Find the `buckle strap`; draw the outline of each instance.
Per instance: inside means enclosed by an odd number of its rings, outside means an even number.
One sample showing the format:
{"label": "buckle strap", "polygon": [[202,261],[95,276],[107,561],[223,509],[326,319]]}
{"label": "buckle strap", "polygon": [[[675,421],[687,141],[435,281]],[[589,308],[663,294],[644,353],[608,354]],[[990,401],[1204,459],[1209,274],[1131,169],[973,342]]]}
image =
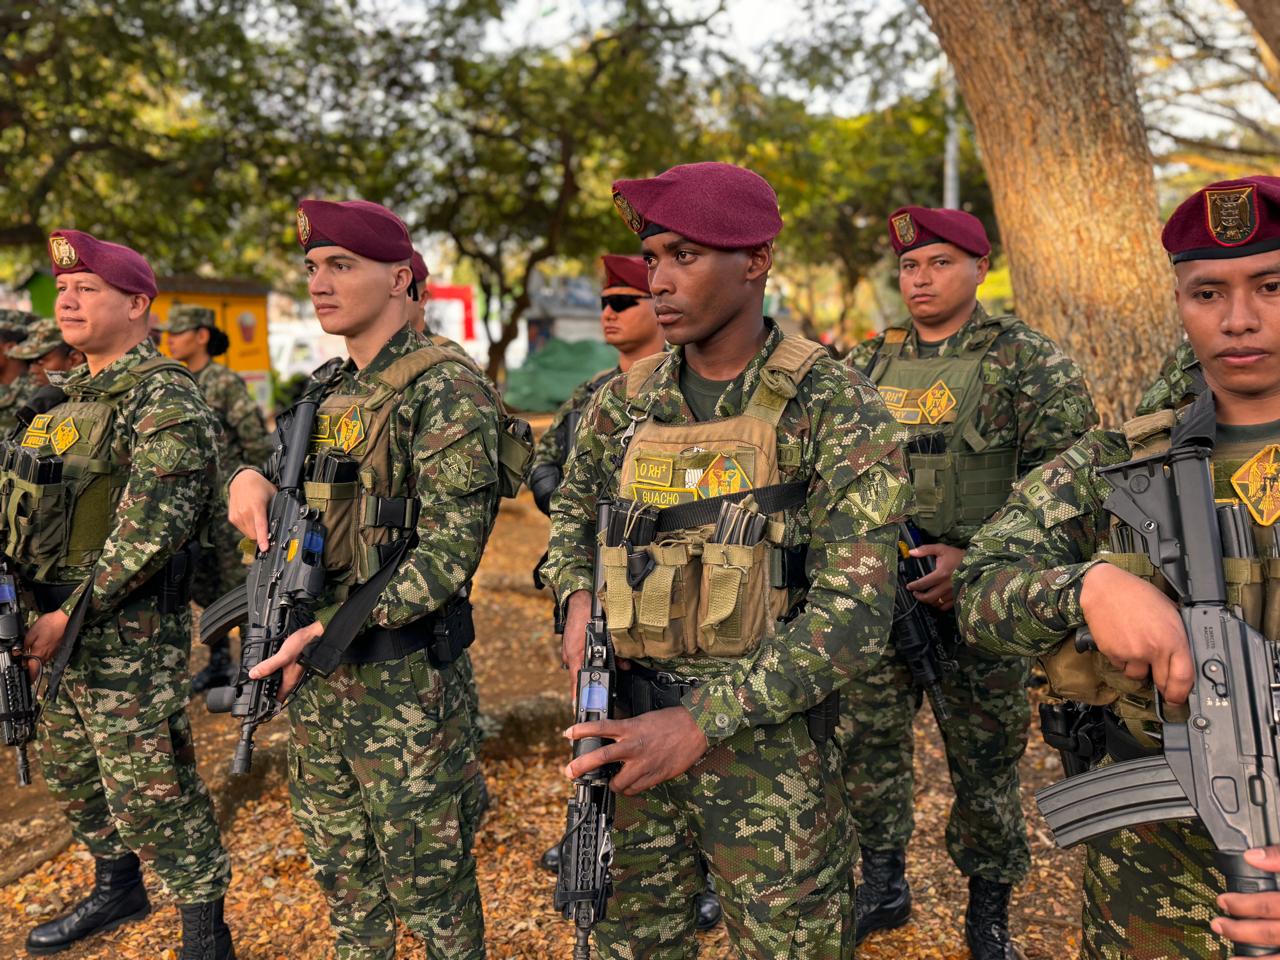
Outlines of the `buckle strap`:
{"label": "buckle strap", "polygon": [[374,527],[384,527],[400,529],[411,529],[416,526],[420,507],[418,499],[414,497],[379,497],[371,496],[366,499],[363,521],[365,526]]}
{"label": "buckle strap", "polygon": [[802,506],[807,498],[808,480],[799,480],[746,490],[682,504],[659,510],[656,531],[661,532],[692,528],[716,522],[723,504],[739,502],[749,496],[754,496],[760,513],[767,515]]}

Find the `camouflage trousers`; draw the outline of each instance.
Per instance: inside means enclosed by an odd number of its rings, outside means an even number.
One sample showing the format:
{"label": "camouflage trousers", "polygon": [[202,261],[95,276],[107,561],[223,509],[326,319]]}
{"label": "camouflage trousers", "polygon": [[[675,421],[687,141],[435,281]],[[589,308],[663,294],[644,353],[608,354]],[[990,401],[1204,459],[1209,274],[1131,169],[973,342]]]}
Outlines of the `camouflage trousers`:
{"label": "camouflage trousers", "polygon": [[1211,931],[1209,921],[1220,914],[1215,898],[1226,889],[1224,878],[1214,866],[1214,847],[1198,821],[1167,821],[1115,832],[1087,844],[1084,875],[1083,938],[1082,957],[1096,960],[1225,960],[1232,955],[1231,945]]}
{"label": "camouflage trousers", "polygon": [[[955,796],[945,832],[949,855],[964,875],[1016,885],[1029,872],[1030,859],[1017,766],[1027,744],[1030,709],[1025,685],[1030,665],[1026,659],[996,657],[964,646],[953,653],[957,668],[944,673],[941,687],[952,718],[941,731]],[[906,667],[895,657],[888,657],[876,672],[854,681],[842,690],[842,715],[838,739],[844,755],[844,777],[850,796],[850,808],[865,850],[905,849],[914,829],[913,720],[923,700]]]}
{"label": "camouflage trousers", "polygon": [[152,607],[129,606],[103,623],[83,630],[57,700],[43,712],[41,734],[42,767],[51,793],[60,803],[71,822],[73,833],[97,857],[115,859],[132,850],[149,865],[179,903],[203,903],[224,896],[231,874],[207,789],[197,774],[191,728],[185,712],[190,639],[188,615],[159,616]]}
{"label": "camouflage trousers", "polygon": [[243,561],[243,554],[239,547],[242,535],[222,516],[212,522],[210,532],[211,546],[200,551],[192,581],[191,590],[192,599],[203,608],[245,582],[249,568]]}
{"label": "camouflage trousers", "polygon": [[729,935],[740,956],[762,960],[849,960],[854,954],[852,862],[855,840],[838,774],[838,753],[832,743],[816,748],[800,715],[781,725],[743,729],[715,746],[687,773],[634,797],[618,796],[613,834],[615,891],[606,919],[595,928],[595,945],[601,957],[620,960],[672,960],[697,957],[694,895],[705,888],[699,855],[706,857],[721,897]]}
{"label": "camouflage trousers", "polygon": [[441,671],[431,666],[423,650],[401,660],[341,667],[329,678],[313,678],[291,705],[290,786],[294,817],[304,835],[315,874],[328,900],[338,960],[369,960],[395,957],[397,917],[424,940],[427,956],[436,960],[484,958],[483,925],[472,847],[476,819],[478,763],[469,731],[472,721],[456,665]]}

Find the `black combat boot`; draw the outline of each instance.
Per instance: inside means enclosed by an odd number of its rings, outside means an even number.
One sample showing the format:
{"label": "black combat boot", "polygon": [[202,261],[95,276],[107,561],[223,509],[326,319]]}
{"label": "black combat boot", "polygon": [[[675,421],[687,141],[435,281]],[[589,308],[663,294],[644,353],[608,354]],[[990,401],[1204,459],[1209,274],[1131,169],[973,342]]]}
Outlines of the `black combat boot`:
{"label": "black combat boot", "polygon": [[1012,889],[1011,885],[984,880],[979,877],[970,877],[969,882],[969,900],[965,922],[966,939],[974,960],[1023,960],[1024,956],[1021,951],[1011,940],[1008,927],[1008,907]]}
{"label": "black combat boot", "polygon": [[896,928],[905,924],[911,916],[912,905],[910,889],[905,874],[905,850],[877,851],[862,849],[862,882],[856,890],[856,943],[861,943],[871,932]]}
{"label": "black combat boot", "polygon": [[230,654],[230,643],[227,638],[223,638],[210,648],[208,664],[191,679],[191,691],[192,695],[204,692],[212,688],[228,686],[234,682],[236,673]]}
{"label": "black combat boot", "polygon": [[235,960],[230,931],[223,919],[224,900],[220,899],[211,902],[183,905],[179,907],[182,923],[182,950],[179,960]]}
{"label": "black combat boot", "polygon": [[49,955],[63,951],[75,943],[90,936],[113,930],[124,924],[145,918],[150,913],[150,903],[142,882],[139,858],[132,852],[115,860],[99,859],[95,860],[95,886],[89,896],[63,917],[40,925],[31,930],[25,943],[29,955]]}
{"label": "black combat boot", "polygon": [[712,929],[721,921],[723,912],[715,887],[714,880],[705,861],[701,861],[701,867],[706,886],[695,895],[696,930],[707,931]]}

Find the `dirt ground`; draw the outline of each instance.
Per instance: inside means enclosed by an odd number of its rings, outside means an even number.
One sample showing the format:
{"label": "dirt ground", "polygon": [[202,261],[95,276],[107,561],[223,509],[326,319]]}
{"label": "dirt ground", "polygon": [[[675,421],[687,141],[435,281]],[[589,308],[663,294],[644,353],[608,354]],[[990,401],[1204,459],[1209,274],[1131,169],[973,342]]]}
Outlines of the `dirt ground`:
{"label": "dirt ground", "polygon": [[[476,854],[490,956],[497,958],[569,957],[571,933],[549,904],[553,879],[537,866],[537,856],[560,836],[569,786],[560,773],[565,752],[534,750],[526,755],[485,762],[494,804],[478,836]],[[227,908],[240,960],[316,960],[331,957],[326,908],[308,870],[302,840],[289,817],[287,793],[278,776],[270,777],[224,812],[224,836],[232,855],[235,877]],[[533,590],[529,574],[545,544],[546,524],[527,493],[505,506],[475,585],[478,642],[473,650],[483,710],[490,713],[535,694],[565,694],[567,685],[551,629],[551,600]],[[922,711],[916,728],[916,835],[911,848],[909,872],[916,904],[914,921],[900,930],[868,939],[858,954],[867,960],[960,960],[967,957],[962,928],[966,884],[947,857],[942,836],[951,793],[938,734],[927,711]],[[48,859],[46,854],[66,846],[66,829],[37,775],[36,785],[19,791],[6,750],[0,757],[0,867],[12,875],[26,863],[48,860],[0,888],[0,960],[21,956],[25,930],[66,910],[91,884],[92,860],[76,845]],[[1048,960],[1074,954],[1078,948],[1079,858],[1054,849],[1030,802],[1031,790],[1060,776],[1057,760],[1034,729],[1022,770],[1034,864],[1031,877],[1014,897],[1013,929],[1030,960]],[[59,955],[71,960],[176,960],[180,929],[176,912],[152,882],[153,914],[147,919]],[[209,716],[198,699],[192,709],[203,773],[215,786],[224,782],[237,728],[228,716]],[[703,958],[732,957],[722,929],[701,938]],[[278,721],[259,732],[259,744],[279,747],[286,725]],[[425,957],[424,947],[407,935],[400,956]],[[203,663],[202,648],[193,657],[194,669]]]}

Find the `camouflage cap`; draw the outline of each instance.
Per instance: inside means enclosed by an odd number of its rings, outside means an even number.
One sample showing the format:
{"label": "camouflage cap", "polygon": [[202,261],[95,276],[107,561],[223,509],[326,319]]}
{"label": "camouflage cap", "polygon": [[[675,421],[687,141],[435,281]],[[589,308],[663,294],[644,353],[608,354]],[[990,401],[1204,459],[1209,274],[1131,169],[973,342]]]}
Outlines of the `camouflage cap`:
{"label": "camouflage cap", "polygon": [[27,361],[40,359],[64,343],[57,321],[51,318],[41,318],[29,328],[26,339],[8,352],[10,357]]}
{"label": "camouflage cap", "polygon": [[0,334],[22,337],[26,336],[33,325],[43,319],[38,315],[24,310],[8,308],[0,308]]}
{"label": "camouflage cap", "polygon": [[157,325],[156,329],[162,332],[173,334],[204,328],[217,329],[215,312],[211,308],[189,304],[175,304],[169,310],[167,322],[163,324]]}

